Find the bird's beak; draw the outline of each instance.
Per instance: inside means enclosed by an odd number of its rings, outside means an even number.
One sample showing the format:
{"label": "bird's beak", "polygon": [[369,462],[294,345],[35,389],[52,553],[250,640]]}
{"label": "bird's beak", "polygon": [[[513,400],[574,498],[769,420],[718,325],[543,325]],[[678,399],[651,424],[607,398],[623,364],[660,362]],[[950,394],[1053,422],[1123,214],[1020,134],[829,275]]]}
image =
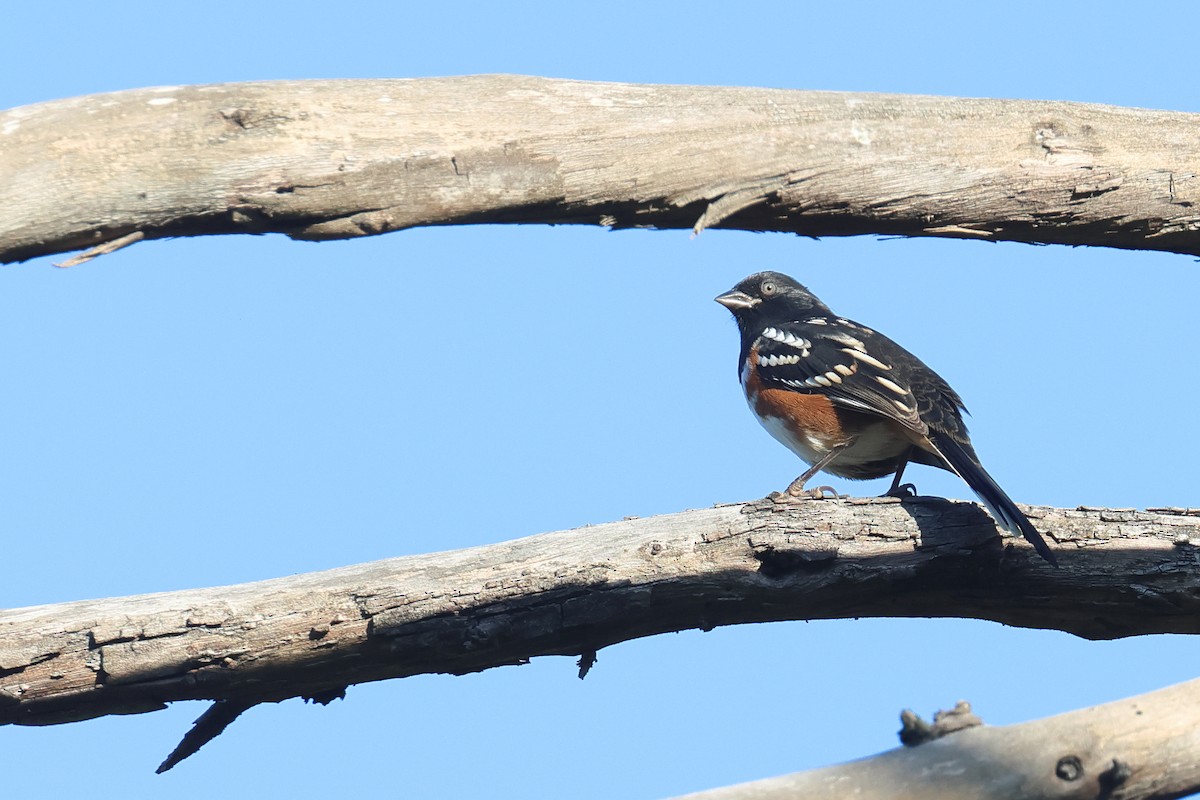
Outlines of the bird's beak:
{"label": "bird's beak", "polygon": [[719,303],[727,308],[732,312],[752,308],[762,302],[760,298],[755,298],[739,290],[732,290],[714,298],[715,302]]}

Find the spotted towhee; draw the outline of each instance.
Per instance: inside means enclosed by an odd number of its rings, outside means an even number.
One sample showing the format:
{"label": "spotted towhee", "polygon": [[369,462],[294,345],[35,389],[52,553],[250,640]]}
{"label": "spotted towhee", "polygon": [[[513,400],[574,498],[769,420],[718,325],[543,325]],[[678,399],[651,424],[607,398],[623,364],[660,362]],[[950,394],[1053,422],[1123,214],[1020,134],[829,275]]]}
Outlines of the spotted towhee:
{"label": "spotted towhee", "polygon": [[1056,558],[1034,526],[979,463],[961,415],[965,408],[960,397],[938,374],[886,336],[837,315],[799,283],[780,273],[765,272],[750,276],[715,300],[732,311],[742,336],[738,373],[750,407],[767,431],[811,466],[787,488],[788,495],[801,496],[806,482],[821,470],[849,479],[870,479],[896,474],[888,494],[904,493],[899,481],[908,462],[916,462],[955,472],[972,488],[1002,527],[1027,539],[1044,559],[1057,566]]}

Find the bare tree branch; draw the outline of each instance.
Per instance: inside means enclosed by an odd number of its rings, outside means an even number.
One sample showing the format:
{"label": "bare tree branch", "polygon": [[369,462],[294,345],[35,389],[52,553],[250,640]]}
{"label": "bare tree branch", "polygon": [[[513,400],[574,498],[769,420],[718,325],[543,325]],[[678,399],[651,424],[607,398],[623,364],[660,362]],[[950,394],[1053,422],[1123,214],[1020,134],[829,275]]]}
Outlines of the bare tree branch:
{"label": "bare tree branch", "polygon": [[872,233],[1098,245],[1200,254],[1200,115],[1072,103],[581,82],[514,76],[476,76],[438,79],[280,82],[144,89],[42,103],[0,113],[0,263],[151,237],[278,232],[300,239],[346,239],[424,225],[518,222],[789,231],[814,236]]}
{"label": "bare tree branch", "polygon": [[1026,723],[1003,727],[971,727],[914,747],[901,747],[869,758],[815,770],[687,795],[685,800],[812,800],[851,797],[867,800],[1038,800],[1049,798],[1100,800],[1172,800],[1200,791],[1200,679],[1131,698]]}
{"label": "bare tree branch", "polygon": [[1001,540],[989,516],[974,504],[927,498],[898,501],[882,498],[781,503],[769,500],[547,534],[473,549],[401,558],[243,585],[0,611],[0,724],[53,724],[109,714],[157,710],[170,701],[193,699],[228,701],[230,708],[300,696],[326,701],[349,684],[424,673],[466,673],[546,655],[583,655],[581,668],[608,644],[663,632],[770,620],[926,616],[977,617],[1025,627],[1056,628],[1093,639],[1159,632],[1200,633],[1199,518],[1186,513],[1030,508],[1029,515],[1057,548],[1063,568],[1046,566],[1023,541]]}

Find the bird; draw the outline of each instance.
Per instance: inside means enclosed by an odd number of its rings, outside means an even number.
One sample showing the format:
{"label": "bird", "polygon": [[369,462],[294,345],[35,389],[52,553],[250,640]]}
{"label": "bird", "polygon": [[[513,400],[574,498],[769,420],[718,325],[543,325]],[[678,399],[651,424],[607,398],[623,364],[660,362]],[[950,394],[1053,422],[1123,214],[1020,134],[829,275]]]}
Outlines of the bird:
{"label": "bird", "polygon": [[777,271],[754,273],[714,299],[732,313],[740,333],[739,378],[749,406],[760,423],[776,439],[811,466],[786,488],[787,497],[821,497],[827,487],[805,491],[805,484],[820,471],[859,481],[895,474],[887,495],[907,496],[913,487],[900,484],[907,463],[925,464],[955,473],[973,490],[1002,528],[1026,539],[1046,562],[1058,567],[1057,558],[1031,522],[983,467],[971,442],[962,415],[967,412],[961,397],[945,380],[914,355],[881,333],[838,315],[800,283]]}

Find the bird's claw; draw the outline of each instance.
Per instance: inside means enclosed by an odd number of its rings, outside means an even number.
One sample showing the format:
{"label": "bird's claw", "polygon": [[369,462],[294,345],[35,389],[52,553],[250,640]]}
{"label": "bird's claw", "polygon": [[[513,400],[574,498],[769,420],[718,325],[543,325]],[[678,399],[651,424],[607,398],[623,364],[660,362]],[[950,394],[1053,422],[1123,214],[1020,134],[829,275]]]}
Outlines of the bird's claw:
{"label": "bird's claw", "polygon": [[785,491],[772,493],[769,498],[777,502],[795,502],[812,499],[843,499],[845,495],[840,494],[831,486],[824,485],[808,489],[801,487],[794,488],[790,487]]}
{"label": "bird's claw", "polygon": [[912,498],[917,496],[915,484],[911,483],[905,483],[891,488],[880,497],[891,497],[903,499]]}

